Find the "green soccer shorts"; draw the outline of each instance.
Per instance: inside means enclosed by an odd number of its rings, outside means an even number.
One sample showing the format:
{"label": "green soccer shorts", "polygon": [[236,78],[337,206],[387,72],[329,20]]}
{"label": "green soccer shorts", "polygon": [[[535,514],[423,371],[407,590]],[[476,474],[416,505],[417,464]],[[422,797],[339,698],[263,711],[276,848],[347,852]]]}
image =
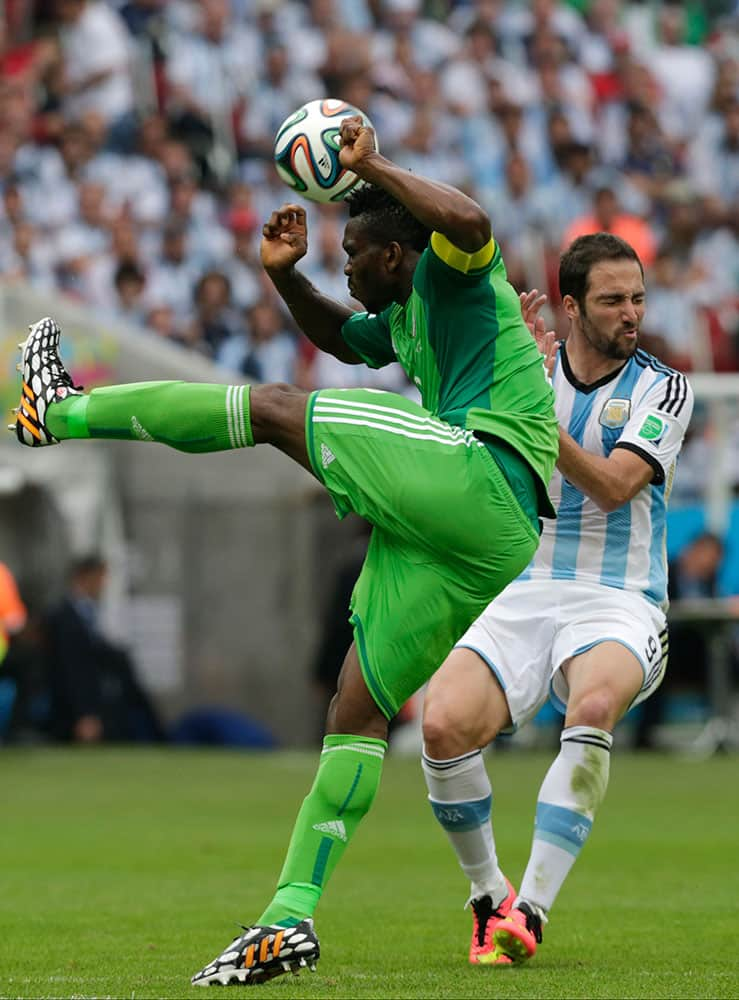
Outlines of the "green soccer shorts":
{"label": "green soccer shorts", "polygon": [[374,525],[365,562],[351,598],[351,620],[364,679],[377,705],[389,720],[432,675],[464,632],[497,594],[527,566],[538,546],[538,536],[487,448],[469,431],[449,424],[398,394],[369,389],[322,390],[311,394],[306,414],[306,438],[313,469],[330,494],[339,518],[353,510]]}

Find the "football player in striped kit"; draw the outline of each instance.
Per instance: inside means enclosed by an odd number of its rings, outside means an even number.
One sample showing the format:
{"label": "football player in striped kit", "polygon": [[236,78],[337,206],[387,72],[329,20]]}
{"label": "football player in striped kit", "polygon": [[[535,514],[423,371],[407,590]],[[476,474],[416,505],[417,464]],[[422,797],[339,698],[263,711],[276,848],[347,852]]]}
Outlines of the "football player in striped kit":
{"label": "football player in striped kit", "polygon": [[[555,406],[560,428],[560,455],[549,488],[558,519],[545,522],[540,545],[527,569],[495,600],[465,634],[430,683],[425,701],[423,766],[433,811],[447,834],[471,883],[473,929],[470,962],[503,965],[530,958],[536,951],[549,910],[587,838],[607,788],[613,727],[631,707],[646,699],[661,682],[667,662],[665,516],[676,463],[694,403],[687,379],[638,347],[638,334],[645,307],[643,267],[630,244],[603,232],[577,238],[560,258],[559,285],[570,330],[553,363]],[[491,820],[492,790],[480,751],[501,732],[510,732],[532,718],[549,697],[565,718],[560,750],[539,791],[531,855],[513,909],[503,920],[493,912],[508,889],[498,866]],[[524,314],[538,341],[552,340],[537,312],[546,298],[535,291],[521,297]]]}

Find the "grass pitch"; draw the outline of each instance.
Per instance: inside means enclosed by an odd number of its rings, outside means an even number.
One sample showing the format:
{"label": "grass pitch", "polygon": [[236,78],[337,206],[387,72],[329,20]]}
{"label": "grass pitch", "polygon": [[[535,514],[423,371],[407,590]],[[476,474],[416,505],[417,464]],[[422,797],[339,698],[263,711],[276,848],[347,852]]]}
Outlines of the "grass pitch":
{"label": "grass pitch", "polygon": [[[615,754],[609,793],[589,842],[563,890],[536,958],[524,968],[474,969],[466,961],[470,919],[462,910],[467,887],[425,800],[425,788],[417,760],[389,756],[377,801],[337,870],[318,911],[317,925],[324,953],[315,975],[285,976],[248,994],[267,998],[564,997],[733,998],[739,996],[739,968],[736,949],[739,756],[720,756],[704,762]],[[214,995],[189,986],[189,976],[225,947],[241,922],[253,920],[271,894],[299,801],[312,780],[317,754],[252,755],[218,752],[110,750],[6,750],[0,750],[0,997],[196,998]],[[490,757],[499,853],[508,875],[518,881],[527,858],[536,792],[550,757],[498,752]]]}

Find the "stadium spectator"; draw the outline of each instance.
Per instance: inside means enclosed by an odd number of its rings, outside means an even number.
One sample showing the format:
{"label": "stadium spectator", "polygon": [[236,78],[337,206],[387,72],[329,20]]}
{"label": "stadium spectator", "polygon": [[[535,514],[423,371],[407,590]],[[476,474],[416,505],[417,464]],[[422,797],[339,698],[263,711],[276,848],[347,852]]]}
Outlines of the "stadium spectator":
{"label": "stadium spectator", "polygon": [[216,353],[216,361],[253,379],[264,382],[279,382],[293,384],[297,382],[299,355],[296,336],[293,331],[286,328],[282,310],[275,304],[273,295],[261,299],[246,312],[246,329],[229,337]]}
{"label": "stadium spectator", "polygon": [[5,563],[0,562],[0,741],[2,741],[9,726],[17,694],[17,679],[3,671],[3,664],[6,658],[12,638],[25,627],[29,615],[22,599],[13,573]]}
{"label": "stadium spectator", "polygon": [[186,339],[196,349],[210,357],[216,358],[230,341],[243,339],[243,322],[232,302],[230,281],[221,271],[206,271],[200,278],[195,288],[195,300],[196,312],[194,320],[186,332]]}
{"label": "stadium spectator", "polygon": [[145,291],[146,279],[144,273],[133,260],[124,260],[117,266],[114,276],[114,284],[116,295],[116,300],[113,306],[112,314],[115,319],[128,323],[134,326],[143,327],[146,323]]}
{"label": "stadium spectator", "polygon": [[99,621],[99,606],[106,582],[107,566],[101,556],[91,555],[78,560],[71,568],[67,593],[59,604],[49,610],[45,624],[48,658],[48,680],[51,696],[49,723],[52,736],[60,741],[88,744],[107,742],[160,742],[165,736],[153,705],[139,681],[128,653],[105,637]]}
{"label": "stadium spectator", "polygon": [[125,24],[112,6],[102,0],[56,0],[55,8],[60,28],[59,35],[64,62],[61,85],[62,111],[71,120],[80,120],[87,111],[94,111],[102,117],[107,127],[107,141],[111,148],[126,150],[130,148],[135,122],[133,84],[130,61],[129,37]]}
{"label": "stadium spectator", "polygon": [[667,242],[657,252],[650,275],[649,306],[644,318],[643,331],[648,349],[671,365],[687,370],[694,369],[696,354],[700,347],[696,342],[695,332],[699,327],[700,318],[694,300],[682,280],[682,267]]}
{"label": "stadium spectator", "polygon": [[612,187],[598,186],[593,194],[592,212],[575,218],[565,231],[563,247],[569,246],[578,236],[602,232],[612,233],[629,243],[637,253],[645,268],[650,267],[655,258],[656,248],[656,237],[649,225],[642,219],[621,209],[616,193]]}
{"label": "stadium spectator", "polygon": [[257,69],[261,62],[261,45],[257,34],[232,20],[229,0],[203,0],[193,8],[197,16],[189,32],[172,30],[167,40],[166,79],[166,109],[176,134],[187,144],[204,179],[211,180],[220,176],[221,166],[213,157],[219,143],[233,144],[232,118],[238,107],[258,78]]}
{"label": "stadium spectator", "polygon": [[149,268],[147,297],[151,308],[155,306],[165,306],[170,308],[177,319],[179,328],[194,320],[194,294],[196,283],[200,276],[200,271],[196,262],[187,254],[187,226],[181,219],[170,219],[165,225],[161,238],[161,247],[158,255],[151,263]]}
{"label": "stadium spectator", "polygon": [[693,44],[686,44],[686,7],[680,2],[665,2],[657,8],[658,42],[647,54],[650,67],[660,88],[661,94],[658,114],[662,128],[672,140],[684,140],[695,134],[709,105],[715,81],[716,71],[715,64],[709,52]]}

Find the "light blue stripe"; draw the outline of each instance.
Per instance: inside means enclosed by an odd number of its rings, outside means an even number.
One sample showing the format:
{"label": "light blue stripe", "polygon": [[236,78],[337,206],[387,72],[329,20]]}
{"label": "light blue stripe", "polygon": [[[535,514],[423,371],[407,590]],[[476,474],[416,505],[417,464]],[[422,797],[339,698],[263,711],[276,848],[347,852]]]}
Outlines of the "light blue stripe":
{"label": "light blue stripe", "polygon": [[631,501],[622,507],[608,514],[606,521],[605,543],[601,567],[600,584],[620,589],[624,589],[630,543],[631,527]]}
{"label": "light blue stripe", "polygon": [[[607,515],[604,550],[601,571],[600,583],[607,586],[624,589],[631,535],[631,502],[621,508]],[[636,384],[644,370],[632,359],[626,367],[613,391],[611,398],[631,399]],[[609,456],[622,432],[622,428],[614,429],[603,426],[601,436],[604,457]]]}
{"label": "light blue stripe", "polygon": [[653,484],[651,488],[651,506],[650,515],[651,537],[649,556],[649,579],[645,595],[649,600],[658,605],[662,604],[666,597],[667,578],[665,560],[665,527],[666,523],[665,484],[657,486]]}
{"label": "light blue stripe", "polygon": [[578,856],[581,845],[576,846],[561,836],[537,829],[534,839],[546,842],[558,847],[576,857]]}
{"label": "light blue stripe", "polygon": [[450,832],[460,833],[479,828],[489,821],[492,804],[492,794],[483,799],[463,802],[441,802],[429,799],[433,811],[437,819],[443,828]]}
{"label": "light blue stripe", "polygon": [[552,836],[564,842],[560,845],[574,855],[578,853],[588,836],[592,827],[592,821],[584,815],[565,808],[547,803],[541,803],[537,804],[535,827],[535,838],[547,840],[553,843]]}
{"label": "light blue stripe", "polygon": [[[563,477],[561,498],[557,513],[557,518],[552,560],[552,576],[561,579],[575,579],[576,567],[580,539],[582,510],[584,502],[584,494]],[[572,411],[567,430],[576,442],[582,446],[585,428],[593,406],[594,401],[598,393],[595,391],[588,394],[576,392]]]}

